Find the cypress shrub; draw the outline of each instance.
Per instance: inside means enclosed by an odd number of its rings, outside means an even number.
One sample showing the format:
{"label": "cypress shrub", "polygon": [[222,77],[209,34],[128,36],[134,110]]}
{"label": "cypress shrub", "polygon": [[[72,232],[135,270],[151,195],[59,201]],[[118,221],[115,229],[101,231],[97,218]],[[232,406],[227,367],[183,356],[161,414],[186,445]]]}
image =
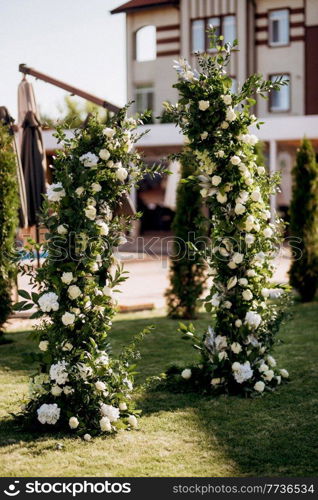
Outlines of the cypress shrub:
{"label": "cypress shrub", "polygon": [[4,335],[2,329],[10,314],[12,309],[11,296],[11,289],[15,274],[16,267],[10,257],[14,243],[15,234],[18,224],[18,211],[19,201],[16,174],[16,161],[12,143],[12,137],[10,133],[9,128],[0,121],[0,246],[1,250],[0,255],[0,343],[4,343]]}
{"label": "cypress shrub", "polygon": [[191,244],[198,246],[202,245],[205,232],[204,228],[202,210],[202,202],[199,190],[197,186],[190,182],[182,182],[194,173],[196,168],[194,164],[192,152],[188,152],[183,157],[181,168],[181,181],[178,186],[177,193],[176,212],[172,226],[174,237],[173,254],[171,258],[170,277],[170,285],[165,295],[167,300],[168,316],[172,318],[195,319],[198,308],[198,300],[203,292],[205,277],[203,259],[201,255],[192,251]]}
{"label": "cypress shrub", "polygon": [[290,271],[290,283],[299,293],[302,301],[305,302],[313,300],[318,286],[318,167],[315,156],[315,152],[310,141],[305,138],[302,143],[297,153],[296,164],[292,172],[293,178],[292,200],[290,210],[290,232],[292,237],[297,238],[297,246],[298,250],[294,257]]}

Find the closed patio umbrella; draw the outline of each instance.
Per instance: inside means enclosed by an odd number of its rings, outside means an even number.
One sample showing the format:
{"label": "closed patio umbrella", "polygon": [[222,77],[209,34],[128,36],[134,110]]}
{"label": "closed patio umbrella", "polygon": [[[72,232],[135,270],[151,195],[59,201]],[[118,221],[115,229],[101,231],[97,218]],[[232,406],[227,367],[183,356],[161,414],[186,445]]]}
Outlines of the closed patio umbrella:
{"label": "closed patio umbrella", "polygon": [[19,195],[20,199],[19,218],[19,226],[24,229],[28,224],[27,200],[25,186],[24,177],[20,158],[19,149],[17,146],[16,136],[17,128],[14,124],[14,119],[10,115],[6,107],[2,106],[0,108],[0,120],[9,127],[10,132],[12,136],[12,145],[15,153],[16,163],[16,174],[18,186]]}
{"label": "closed patio umbrella", "polygon": [[21,158],[25,182],[28,205],[28,222],[29,226],[38,225],[38,216],[43,200],[43,196],[46,192],[45,178],[46,168],[46,160],[41,131],[41,126],[37,117],[33,111],[27,111],[22,125],[23,133],[22,137]]}

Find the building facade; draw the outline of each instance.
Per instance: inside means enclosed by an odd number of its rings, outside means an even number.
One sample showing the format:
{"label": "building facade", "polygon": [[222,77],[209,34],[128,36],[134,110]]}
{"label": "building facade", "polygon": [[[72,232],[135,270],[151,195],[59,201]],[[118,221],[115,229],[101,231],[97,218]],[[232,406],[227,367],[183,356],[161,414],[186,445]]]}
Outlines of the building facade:
{"label": "building facade", "polygon": [[[195,51],[206,52],[209,48],[206,32],[208,26],[213,25],[226,41],[239,40],[239,51],[235,53],[229,71],[234,87],[240,86],[249,75],[256,72],[261,73],[267,79],[274,79],[281,75],[290,82],[281,91],[272,93],[269,100],[258,99],[255,111],[258,117],[266,119],[266,123],[258,134],[266,146],[266,154],[270,171],[282,170],[282,191],[273,202],[283,212],[287,210],[291,194],[291,170],[300,141],[305,134],[318,148],[318,0],[132,0],[113,10],[113,14],[126,13],[127,45],[127,77],[128,99],[135,100],[135,111],[152,110],[154,117],[161,117],[164,101],[176,102],[177,94],[173,86],[176,80],[176,75],[173,69],[173,60],[183,56],[195,65]],[[183,140],[173,124],[159,123],[165,121],[161,118],[156,118],[149,135],[143,139],[142,146],[150,162],[176,150],[182,146]]]}

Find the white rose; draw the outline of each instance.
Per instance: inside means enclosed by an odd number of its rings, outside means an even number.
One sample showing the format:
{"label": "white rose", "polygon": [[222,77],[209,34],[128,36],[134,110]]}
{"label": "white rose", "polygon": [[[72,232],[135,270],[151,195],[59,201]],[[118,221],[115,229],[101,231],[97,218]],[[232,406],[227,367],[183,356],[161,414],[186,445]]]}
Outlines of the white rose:
{"label": "white rose", "polygon": [[96,223],[99,229],[99,233],[103,236],[107,236],[109,233],[109,227],[105,222],[101,220],[97,220]]}
{"label": "white rose", "polygon": [[66,284],[70,284],[74,278],[72,272],[63,272],[63,273],[61,277],[61,281]]}
{"label": "white rose", "polygon": [[74,324],[75,320],[75,315],[71,313],[67,312],[65,312],[62,316],[62,323],[66,326]]}
{"label": "white rose", "polygon": [[232,259],[235,263],[235,264],[239,264],[243,262],[244,256],[243,254],[236,252],[235,254],[234,252]]}
{"label": "white rose", "polygon": [[243,204],[239,203],[238,202],[235,206],[234,210],[237,215],[242,215],[246,210],[245,206]]}
{"label": "white rose", "polygon": [[63,389],[64,394],[67,395],[72,394],[74,391],[74,389],[69,386],[65,386]]}
{"label": "white rose", "polygon": [[263,381],[259,381],[255,383],[254,388],[257,392],[263,392],[265,388],[265,383]]}
{"label": "white rose", "polygon": [[116,134],[116,130],[108,127],[109,128],[104,128],[102,132],[106,137],[111,138]]}
{"label": "white rose", "polygon": [[266,238],[270,238],[273,234],[273,230],[269,227],[268,227],[263,230],[263,234]]}
{"label": "white rose", "polygon": [[67,342],[63,345],[62,350],[65,351],[71,351],[73,349],[73,345],[69,342]]}
{"label": "white rose", "polygon": [[103,294],[108,297],[112,297],[113,296],[113,292],[111,288],[106,285],[103,288]]}
{"label": "white rose", "polygon": [[84,192],[84,187],[78,187],[75,191],[75,192],[77,196],[81,196]]}
{"label": "white rose", "polygon": [[100,184],[98,183],[93,183],[91,186],[91,188],[94,194],[95,193],[100,192],[102,188]]}
{"label": "white rose", "polygon": [[247,201],[249,197],[249,193],[245,190],[240,192],[238,198],[236,199],[236,203],[238,203],[245,204]]}
{"label": "white rose", "polygon": [[224,302],[224,306],[226,309],[230,309],[232,307],[232,303],[230,301],[226,301]]}
{"label": "white rose", "polygon": [[83,437],[85,441],[90,441],[92,438],[90,434],[86,433]]}
{"label": "white rose", "polygon": [[127,409],[127,404],[124,402],[123,402],[119,404],[119,407],[120,411],[126,411]]}
{"label": "white rose", "polygon": [[250,246],[254,243],[255,239],[254,235],[250,234],[246,234],[245,237],[245,241],[247,246]]}
{"label": "white rose", "polygon": [[191,378],[192,374],[192,373],[191,369],[184,369],[181,373],[182,378],[186,379],[187,380]]}
{"label": "white rose", "polygon": [[221,361],[228,358],[228,355],[226,351],[222,351],[218,354],[218,358],[220,362]]}
{"label": "white rose", "polygon": [[222,150],[221,150],[217,152],[216,155],[218,158],[223,158],[225,156],[225,152]]}
{"label": "white rose", "polygon": [[97,381],[95,384],[96,389],[99,391],[104,391],[106,390],[106,386],[104,382],[100,381]]}
{"label": "white rose", "polygon": [[225,194],[223,194],[220,192],[219,191],[216,197],[218,202],[222,204],[226,203],[227,199],[227,195]]}
{"label": "white rose", "polygon": [[60,396],[63,391],[63,389],[57,385],[53,385],[55,386],[52,386],[51,390],[51,394],[54,396]]}
{"label": "white rose", "polygon": [[269,356],[271,355],[267,356],[267,363],[268,363],[270,367],[276,367],[276,363],[277,364],[275,359],[271,356]]}
{"label": "white rose", "polygon": [[211,303],[214,307],[218,307],[220,304],[220,298],[218,293],[215,293],[212,297]]}
{"label": "white rose", "polygon": [[231,95],[221,95],[221,98],[226,105],[230,105],[232,103],[232,99]]}
{"label": "white rose", "polygon": [[252,328],[253,328],[257,329],[260,324],[262,319],[260,315],[257,313],[253,311],[250,311],[246,313],[245,320],[248,325]]}
{"label": "white rose", "polygon": [[246,275],[249,277],[255,277],[257,274],[255,270],[251,269],[250,269],[246,271]]}
{"label": "white rose", "polygon": [[44,293],[38,300],[38,304],[40,308],[43,312],[57,311],[59,309],[58,296],[53,292],[47,292],[49,293]]}
{"label": "white rose", "polygon": [[97,156],[94,154],[90,152],[87,153],[82,155],[79,159],[80,162],[86,167],[95,167],[97,164],[99,160]]}
{"label": "white rose", "polygon": [[238,318],[235,322],[235,326],[238,328],[240,328],[242,325],[242,321],[239,319]]}
{"label": "white rose", "polygon": [[131,425],[131,427],[136,428],[138,427],[138,422],[137,418],[133,415],[130,415],[127,420],[129,425]]}
{"label": "white rose", "polygon": [[68,289],[68,295],[70,299],[74,300],[78,298],[78,297],[82,295],[82,293],[79,287],[75,285],[71,285]]}
{"label": "white rose", "polygon": [[259,190],[254,190],[256,191],[253,191],[251,195],[251,199],[256,202],[258,202],[262,199],[261,194]]}
{"label": "white rose", "polygon": [[248,280],[245,278],[240,278],[239,280],[239,284],[242,286],[247,286],[248,284]]}
{"label": "white rose", "polygon": [[106,161],[110,158],[110,154],[108,150],[106,149],[102,149],[101,151],[100,149],[99,156],[102,160]]}
{"label": "white rose", "polygon": [[241,161],[240,157],[235,155],[233,156],[232,156],[230,160],[231,164],[235,165],[239,165]]}
{"label": "white rose", "polygon": [[267,288],[263,288],[261,291],[261,295],[265,298],[269,297],[270,292],[269,291]]}
{"label": "white rose", "polygon": [[100,419],[100,427],[103,432],[110,432],[112,429],[110,421],[108,417],[105,416]]}
{"label": "white rose", "polygon": [[211,385],[219,385],[221,383],[221,379],[219,378],[212,378],[211,383]]}
{"label": "white rose", "polygon": [[119,181],[124,182],[128,175],[128,171],[125,168],[121,167],[117,169],[115,173],[118,180],[121,180]]}
{"label": "white rose", "polygon": [[85,215],[88,219],[93,220],[96,218],[96,208],[94,206],[90,205],[84,210],[85,214]]}
{"label": "white rose", "polygon": [[263,166],[259,166],[257,169],[258,174],[260,175],[264,175],[266,171],[264,167]]}
{"label": "white rose", "polygon": [[236,120],[237,117],[235,112],[234,111],[232,107],[229,107],[226,112],[226,121],[231,122],[235,120]]}
{"label": "white rose", "polygon": [[239,354],[242,350],[242,346],[237,342],[233,342],[231,345],[231,349],[235,354]]}
{"label": "white rose", "polygon": [[229,123],[227,121],[223,121],[221,124],[221,128],[223,129],[227,129],[229,127]]}
{"label": "white rose", "polygon": [[240,364],[239,362],[234,362],[232,365],[232,370],[235,371],[239,370],[241,365]]}
{"label": "white rose", "polygon": [[271,381],[273,379],[274,375],[274,371],[272,370],[268,370],[263,373],[263,375],[264,379],[268,381]]}
{"label": "white rose", "polygon": [[237,268],[237,264],[235,262],[231,261],[228,263],[228,267],[233,270],[233,269]]}
{"label": "white rose", "polygon": [[261,373],[266,372],[269,368],[267,364],[266,363],[262,363],[259,368],[259,370]]}
{"label": "white rose", "polygon": [[222,178],[220,176],[216,175],[215,174],[212,178],[212,185],[217,186],[222,182]]}
{"label": "white rose", "polygon": [[276,376],[277,384],[278,385],[282,384],[281,383],[281,376],[277,375],[279,376]]}
{"label": "white rose", "polygon": [[208,133],[209,132],[205,131],[204,132],[200,134],[200,137],[202,141],[206,139],[208,137]]}
{"label": "white rose", "polygon": [[57,228],[57,230],[58,234],[63,235],[67,234],[68,230],[66,226],[64,225],[59,225]]}
{"label": "white rose", "polygon": [[200,100],[198,104],[200,110],[203,111],[207,110],[209,108],[210,104],[210,102],[206,100]]}
{"label": "white rose", "polygon": [[46,339],[45,341],[41,341],[39,344],[39,349],[44,352],[48,350],[49,343]]}
{"label": "white rose", "polygon": [[283,378],[289,378],[289,374],[287,370],[286,369],[282,369],[281,368],[280,373]]}
{"label": "white rose", "polygon": [[244,300],[249,301],[253,299],[253,295],[251,291],[248,289],[243,291],[242,295],[244,299]]}
{"label": "white rose", "polygon": [[237,282],[238,281],[236,276],[235,276],[231,278],[230,278],[227,283],[227,289],[229,290],[234,287],[236,286]]}

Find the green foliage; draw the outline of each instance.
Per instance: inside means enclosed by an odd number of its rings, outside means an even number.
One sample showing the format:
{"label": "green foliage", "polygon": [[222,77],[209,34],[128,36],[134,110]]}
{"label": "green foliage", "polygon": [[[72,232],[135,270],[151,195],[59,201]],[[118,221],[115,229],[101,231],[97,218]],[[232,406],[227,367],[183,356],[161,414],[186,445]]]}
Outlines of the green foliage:
{"label": "green foliage", "polygon": [[295,238],[294,244],[297,249],[293,256],[293,262],[290,271],[290,283],[299,293],[302,301],[304,302],[313,300],[318,286],[318,166],[316,159],[315,152],[311,143],[308,139],[304,139],[297,153],[296,164],[292,172],[293,178],[292,199],[290,209],[290,230],[291,236]]}
{"label": "green foliage", "polygon": [[11,297],[11,291],[13,282],[16,272],[16,267],[11,258],[13,250],[15,234],[18,226],[18,210],[19,204],[18,187],[16,173],[16,161],[12,143],[12,137],[7,126],[0,123],[0,249],[0,331],[12,310]]}
{"label": "green foliage", "polygon": [[204,299],[205,308],[211,315],[212,324],[204,334],[191,331],[193,338],[193,347],[201,353],[201,363],[186,371],[179,380],[201,392],[215,392],[240,393],[246,396],[259,396],[265,391],[273,391],[288,375],[287,371],[278,369],[271,353],[284,312],[289,303],[288,288],[273,283],[273,255],[281,242],[280,219],[270,223],[269,198],[277,190],[278,178],[268,176],[254,148],[259,139],[248,131],[252,124],[258,128],[261,124],[251,110],[255,103],[255,93],[265,98],[268,92],[278,89],[287,83],[278,78],[275,82],[263,81],[262,75],[251,75],[236,93],[232,92],[232,81],[227,72],[227,67],[237,43],[223,45],[222,38],[216,38],[213,29],[210,35],[215,51],[213,55],[198,55],[198,71],[192,68],[183,58],[175,65],[178,75],[178,81],[174,86],[179,92],[179,100],[176,106],[166,105],[167,110],[175,120],[185,136],[189,148],[196,159],[196,169],[191,178],[199,185],[201,194],[209,210],[211,229],[211,245],[205,251],[209,274],[213,280],[211,288]]}
{"label": "green foliage", "polygon": [[195,163],[195,159],[192,152],[188,149],[182,157],[181,178],[177,191],[176,212],[173,222],[172,229],[174,236],[174,243],[173,254],[171,258],[170,277],[170,286],[166,292],[168,316],[172,318],[179,318],[190,319],[195,318],[198,310],[198,300],[203,293],[205,278],[205,270],[204,261],[199,252],[193,250],[192,244],[199,248],[203,246],[206,242],[203,237],[207,234],[202,214],[202,202],[198,187],[192,183],[182,182],[192,175],[196,169]]}
{"label": "green foliage", "polygon": [[41,122],[44,127],[55,128],[63,123],[66,128],[77,128],[81,127],[89,115],[93,115],[97,117],[99,122],[105,124],[109,118],[110,114],[109,111],[89,101],[79,101],[68,95],[64,97],[64,106],[59,106],[60,118],[56,119],[44,114],[41,114]]}
{"label": "green foliage", "polygon": [[117,215],[123,196],[148,172],[138,152],[132,150],[140,135],[135,131],[140,120],[126,117],[126,107],[108,120],[106,128],[96,117],[91,117],[84,128],[75,130],[74,137],[68,139],[61,126],[55,135],[64,146],[57,153],[54,163],[54,184],[50,185],[43,205],[42,222],[49,229],[43,247],[47,257],[42,267],[35,270],[28,265],[22,265],[22,272],[28,275],[36,292],[18,291],[23,300],[17,306],[21,311],[37,306],[37,311],[32,317],[43,319],[32,335],[39,343],[40,351],[37,356],[39,368],[32,378],[30,397],[21,416],[23,422],[36,429],[59,429],[82,436],[88,433],[93,436],[105,432],[111,433],[123,428],[131,429],[136,426],[138,413],[131,398],[135,368],[128,360],[138,357],[136,350],[137,344],[151,329],[146,329],[139,334],[134,342],[117,358],[111,356],[108,339],[116,309],[115,293],[126,276],[122,265],[114,254],[133,218]]}

